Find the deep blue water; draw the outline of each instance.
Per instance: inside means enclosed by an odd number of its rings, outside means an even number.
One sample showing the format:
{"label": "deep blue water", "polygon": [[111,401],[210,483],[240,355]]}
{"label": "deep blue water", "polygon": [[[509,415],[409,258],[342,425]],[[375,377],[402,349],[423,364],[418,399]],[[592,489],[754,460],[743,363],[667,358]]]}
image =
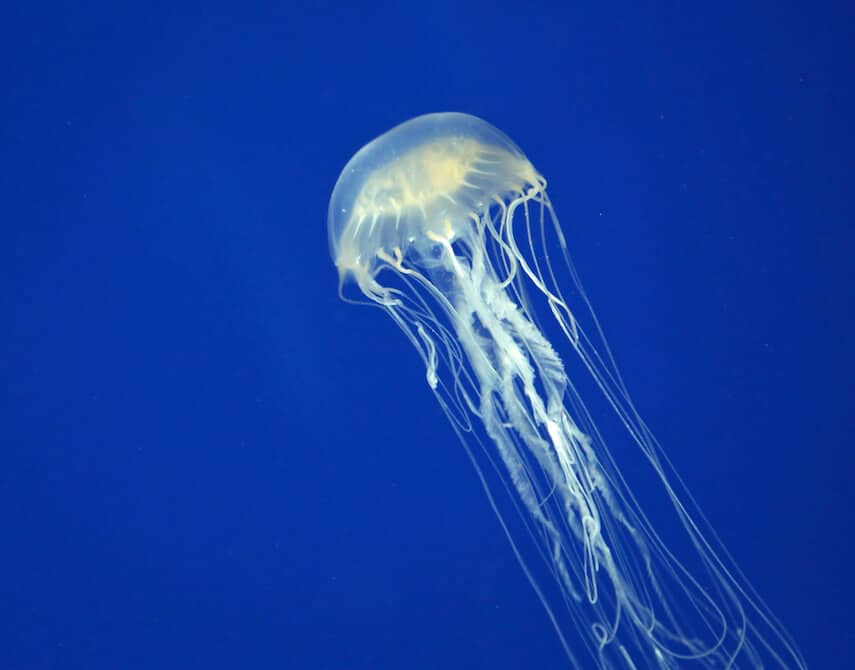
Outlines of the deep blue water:
{"label": "deep blue water", "polygon": [[495,521],[469,463],[424,382],[424,371],[410,346],[383,313],[340,303],[327,247],[326,206],[340,168],[363,143],[410,116],[453,109],[482,116],[509,134],[546,176],[577,263],[638,406],[741,567],[792,633],[813,669],[852,668],[853,526],[853,154],[853,12],[843,4],[711,3],[693,9],[675,6],[445,3],[233,3],[57,3],[3,9],[0,130],[0,213],[3,322],[0,337],[0,667],[7,670],[153,668],[421,669],[564,668],[561,649]]}

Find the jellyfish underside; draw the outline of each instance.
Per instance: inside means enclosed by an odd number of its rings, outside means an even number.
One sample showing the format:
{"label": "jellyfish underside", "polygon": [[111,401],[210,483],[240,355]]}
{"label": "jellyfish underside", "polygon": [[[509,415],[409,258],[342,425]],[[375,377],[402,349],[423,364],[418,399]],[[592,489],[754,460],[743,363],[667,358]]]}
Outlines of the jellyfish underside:
{"label": "jellyfish underside", "polygon": [[[703,519],[632,403],[567,252],[567,247],[543,178],[510,139],[484,121],[465,114],[447,113],[416,117],[361,148],[342,171],[330,201],[329,228],[331,252],[343,285],[352,281],[367,301],[382,308],[409,338],[424,362],[427,380],[467,451],[514,551],[552,623],[572,667],[633,668],[685,668],[804,667],[803,660],[785,632],[709,532],[702,532]],[[629,441],[640,449],[673,507],[693,555],[687,563],[667,547],[639,505],[570,376],[559,349],[575,355],[613,411]],[[497,499],[501,496],[519,515],[515,527],[531,537],[517,537]],[[532,561],[540,561],[551,583],[537,577]],[[547,339],[547,329],[563,340],[557,348]]]}

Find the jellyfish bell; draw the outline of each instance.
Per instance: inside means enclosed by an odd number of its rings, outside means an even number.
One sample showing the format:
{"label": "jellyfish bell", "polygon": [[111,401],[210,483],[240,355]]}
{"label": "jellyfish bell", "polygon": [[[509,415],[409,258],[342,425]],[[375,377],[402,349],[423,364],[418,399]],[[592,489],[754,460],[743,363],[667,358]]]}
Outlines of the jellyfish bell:
{"label": "jellyfish bell", "polygon": [[[359,150],[343,169],[330,200],[328,224],[331,253],[343,285],[352,282],[367,300],[387,311],[422,357],[428,382],[470,458],[513,551],[543,605],[572,667],[634,668],[806,667],[790,638],[720,547],[650,431],[635,409],[573,265],[543,178],[509,137],[479,118],[459,113],[428,114],[399,125]],[[690,555],[687,560],[666,544],[632,490],[568,368],[572,356],[610,408],[626,442],[637,446],[669,501]]]}
{"label": "jellyfish bell", "polygon": [[543,181],[526,157],[506,135],[481,119],[461,113],[441,113],[421,116],[404,123],[366,145],[353,156],[341,173],[330,200],[328,222],[331,253],[343,279],[351,275],[361,288],[368,287],[379,266],[388,263],[387,257],[415,253],[425,260],[431,256],[439,239],[450,242],[475,237],[483,212],[501,200],[530,188],[542,189]]}

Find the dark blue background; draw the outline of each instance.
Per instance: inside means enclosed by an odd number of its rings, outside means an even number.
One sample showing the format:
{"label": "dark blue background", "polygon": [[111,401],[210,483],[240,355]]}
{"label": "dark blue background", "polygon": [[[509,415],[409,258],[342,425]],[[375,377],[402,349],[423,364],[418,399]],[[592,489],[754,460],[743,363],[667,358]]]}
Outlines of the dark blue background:
{"label": "dark blue background", "polygon": [[332,3],[91,4],[58,2],[3,10],[0,77],[0,299],[0,669],[56,668],[561,668],[563,655],[548,622],[508,549],[467,460],[429,391],[415,353],[382,313],[339,303],[325,229],[327,198],[346,159],[367,140],[413,115],[456,109],[480,115],[508,133],[547,177],[574,255],[639,407],[748,576],[791,630],[813,668],[851,668],[853,569],[853,153],[853,12],[824,3],[706,3],[702,5],[575,4],[367,3],[362,10]]}

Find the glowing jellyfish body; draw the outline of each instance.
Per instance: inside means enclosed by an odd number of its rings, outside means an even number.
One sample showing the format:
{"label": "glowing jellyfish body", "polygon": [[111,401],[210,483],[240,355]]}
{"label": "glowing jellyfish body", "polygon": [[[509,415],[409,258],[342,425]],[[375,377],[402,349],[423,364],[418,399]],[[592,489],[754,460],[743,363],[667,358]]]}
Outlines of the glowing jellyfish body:
{"label": "glowing jellyfish body", "polygon": [[[420,116],[393,129],[362,148],[343,169],[331,197],[328,222],[331,250],[342,284],[352,280],[365,297],[385,310],[405,333],[424,360],[427,379],[470,456],[516,554],[552,622],[573,667],[634,668],[714,668],[805,667],[788,636],[720,549],[701,533],[698,513],[632,404],[568,256],[565,241],[546,191],[546,182],[509,138],[482,120],[465,114],[443,113]],[[655,531],[626,482],[556,348],[544,334],[551,329],[587,371],[664,488],[692,554],[688,561],[675,555]],[[520,514],[515,525],[535,540],[515,536],[499,498]],[[549,584],[536,576],[546,570]]]}

